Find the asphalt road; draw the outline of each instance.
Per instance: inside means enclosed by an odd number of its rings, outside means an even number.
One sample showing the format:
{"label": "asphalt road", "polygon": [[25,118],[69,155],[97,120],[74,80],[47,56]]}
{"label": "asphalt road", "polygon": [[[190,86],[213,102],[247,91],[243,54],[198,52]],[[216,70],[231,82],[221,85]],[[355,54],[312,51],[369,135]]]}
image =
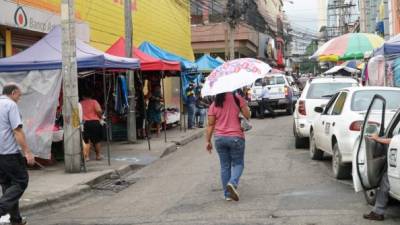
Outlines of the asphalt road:
{"label": "asphalt road", "polygon": [[70,224],[166,224],[170,225],[203,224],[286,224],[290,225],[345,224],[400,224],[400,203],[391,204],[385,222],[371,222],[363,219],[362,215],[371,209],[366,204],[362,194],[353,192],[351,180],[338,182],[332,177],[329,158],[321,162],[310,161],[307,149],[299,150],[294,149],[294,140],[292,134],[292,117],[280,116],[275,119],[253,120],[254,129],[246,134],[246,143],[245,170],[240,183],[240,202],[227,202],[223,200],[219,177],[219,161],[216,153],[209,155],[204,149],[204,139],[197,140],[183,147],[176,152],[163,158],[125,178],[131,185],[118,193],[95,190],[74,201],[53,205],[28,213],[29,224]]}

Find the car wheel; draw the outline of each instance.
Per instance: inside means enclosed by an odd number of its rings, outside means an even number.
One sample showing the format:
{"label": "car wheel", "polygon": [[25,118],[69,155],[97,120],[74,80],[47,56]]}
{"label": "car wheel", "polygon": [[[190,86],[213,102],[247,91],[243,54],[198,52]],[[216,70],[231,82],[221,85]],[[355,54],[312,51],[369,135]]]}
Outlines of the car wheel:
{"label": "car wheel", "polygon": [[310,143],[309,150],[310,156],[312,160],[322,160],[323,158],[323,151],[322,151],[316,147],[314,133],[312,130],[310,133],[310,139],[309,137]]}
{"label": "car wheel", "polygon": [[338,179],[343,179],[350,178],[351,174],[351,164],[349,163],[343,163],[341,157],[340,151],[338,145],[338,143],[336,142],[333,147],[332,164],[332,170],[335,178]]}
{"label": "car wheel", "polygon": [[293,132],[295,139],[295,148],[303,148],[307,147],[307,145],[308,139],[306,138],[300,137],[297,135],[295,121],[293,124]]}
{"label": "car wheel", "polygon": [[372,206],[375,205],[376,199],[376,190],[378,189],[372,189],[370,190],[364,190],[363,194],[364,194],[365,199],[368,204]]}
{"label": "car wheel", "polygon": [[251,108],[251,118],[256,118],[257,116],[257,109],[255,108]]}

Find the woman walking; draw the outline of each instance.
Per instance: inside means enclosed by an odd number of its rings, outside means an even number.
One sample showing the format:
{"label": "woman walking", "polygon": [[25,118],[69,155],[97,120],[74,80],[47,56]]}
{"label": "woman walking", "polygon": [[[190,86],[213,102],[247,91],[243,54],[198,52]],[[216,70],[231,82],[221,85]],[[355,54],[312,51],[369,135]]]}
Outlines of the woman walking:
{"label": "woman walking", "polygon": [[244,133],[241,127],[239,116],[240,112],[245,118],[250,119],[250,112],[244,99],[239,95],[229,92],[231,93],[222,93],[217,95],[214,101],[211,105],[208,112],[207,143],[206,150],[211,153],[213,146],[211,142],[211,138],[215,129],[215,146],[219,156],[221,169],[221,179],[224,192],[224,196],[227,201],[233,200],[238,201],[239,199],[239,194],[237,190],[238,184],[244,168],[244,161],[245,139]]}

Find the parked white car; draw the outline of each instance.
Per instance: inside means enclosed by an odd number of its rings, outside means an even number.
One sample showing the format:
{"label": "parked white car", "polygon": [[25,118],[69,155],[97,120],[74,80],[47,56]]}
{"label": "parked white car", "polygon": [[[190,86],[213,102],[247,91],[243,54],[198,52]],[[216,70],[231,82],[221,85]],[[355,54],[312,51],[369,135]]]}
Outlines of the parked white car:
{"label": "parked white car", "polygon": [[[394,103],[398,103],[400,95],[392,96],[398,101],[390,101],[390,98],[385,97],[379,92],[371,102],[371,106],[367,113],[363,122],[362,130],[356,143],[353,158],[353,170],[352,172],[355,191],[364,191],[367,202],[373,205],[375,201],[375,190],[378,186],[384,172],[386,168],[390,187],[390,196],[400,201],[400,110],[399,108],[388,124],[387,119],[394,110],[389,109],[395,107]],[[372,134],[377,134],[382,137],[391,139],[389,146],[379,145],[367,137]],[[375,118],[374,114],[379,114],[379,118]],[[377,119],[380,124],[375,124]],[[390,113],[388,116],[388,110]]]}
{"label": "parked white car", "polygon": [[[387,99],[386,112],[386,120],[390,121],[394,114],[393,110],[400,107],[400,88],[384,87],[350,87],[341,90],[331,98],[325,107],[316,107],[315,111],[319,113],[316,117],[310,129],[310,155],[313,160],[321,160],[324,152],[332,155],[332,170],[335,178],[340,179],[351,177],[351,165],[354,146],[360,133],[366,112],[371,101],[376,93],[378,93]],[[379,124],[380,113],[371,113],[371,124]]]}
{"label": "parked white car", "polygon": [[309,141],[310,128],[313,121],[317,113],[314,112],[314,107],[324,105],[329,101],[329,98],[339,90],[346,87],[358,86],[357,80],[351,78],[337,77],[319,77],[308,81],[307,82],[300,97],[297,102],[295,108],[293,115],[294,122],[293,125],[293,131],[295,139],[295,148],[301,148],[306,147]]}

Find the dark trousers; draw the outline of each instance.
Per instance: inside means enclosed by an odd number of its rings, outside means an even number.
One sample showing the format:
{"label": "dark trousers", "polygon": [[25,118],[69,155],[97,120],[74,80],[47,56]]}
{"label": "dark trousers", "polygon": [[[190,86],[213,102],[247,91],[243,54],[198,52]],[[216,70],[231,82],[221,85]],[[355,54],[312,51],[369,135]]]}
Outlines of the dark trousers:
{"label": "dark trousers", "polygon": [[268,110],[270,114],[271,112],[272,117],[275,117],[275,113],[271,106],[268,98],[263,98],[260,105],[259,106],[259,113],[261,118],[264,118],[264,114],[265,110]]}
{"label": "dark trousers", "polygon": [[0,199],[0,216],[6,215],[8,212],[10,215],[10,222],[15,223],[20,223],[22,219],[19,210],[19,200],[27,187],[29,179],[29,176],[27,171],[25,158],[20,154],[14,154],[10,155],[0,155],[0,183],[2,187],[3,196]]}

